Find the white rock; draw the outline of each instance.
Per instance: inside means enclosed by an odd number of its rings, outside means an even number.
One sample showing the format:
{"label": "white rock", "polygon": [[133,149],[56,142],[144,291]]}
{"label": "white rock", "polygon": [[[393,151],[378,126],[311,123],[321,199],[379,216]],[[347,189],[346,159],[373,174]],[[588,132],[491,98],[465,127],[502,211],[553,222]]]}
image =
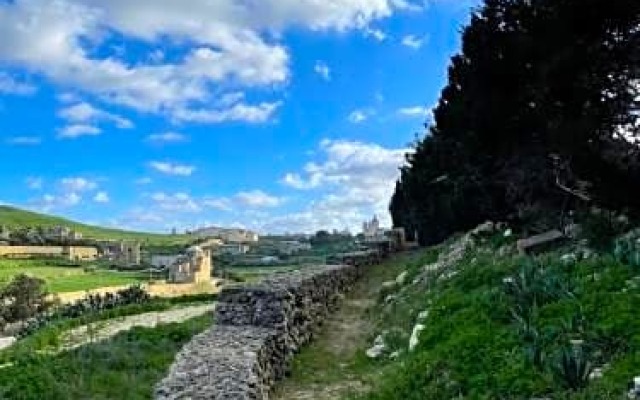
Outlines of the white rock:
{"label": "white rock", "polygon": [[508,238],[506,237],[510,237],[514,234],[513,233],[512,229],[506,229],[503,234],[503,237]]}
{"label": "white rock", "polygon": [[489,233],[493,233],[495,229],[495,225],[492,221],[488,221],[478,226],[474,229],[472,230],[472,234]]}
{"label": "white rock", "polygon": [[589,379],[592,380],[601,379],[603,376],[603,369],[601,368],[595,368],[590,372],[589,377]]}
{"label": "white rock", "polygon": [[0,337],[0,350],[7,348],[11,346],[16,343],[17,339],[15,337],[11,336],[9,337]]}
{"label": "white rock", "polygon": [[400,353],[400,351],[396,351],[392,353],[389,356],[390,359],[397,359],[399,357]]}
{"label": "white rock", "polygon": [[416,324],[413,329],[412,334],[410,338],[409,345],[409,351],[413,351],[418,344],[419,342],[419,336],[422,331],[426,328],[426,326],[421,324]]}
{"label": "white rock", "polygon": [[403,271],[403,272],[399,274],[396,278],[395,283],[398,285],[403,285],[405,282],[408,275],[408,271]]}
{"label": "white rock", "polygon": [[565,264],[571,264],[577,262],[577,257],[576,255],[572,253],[569,253],[562,256],[561,257],[561,261]]}
{"label": "white rock", "polygon": [[417,317],[417,320],[421,322],[428,318],[429,312],[429,310],[425,310],[425,311],[420,312]]}
{"label": "white rock", "polygon": [[384,343],[384,339],[382,335],[378,335],[374,341],[374,345],[370,348],[366,350],[366,353],[367,357],[372,358],[378,358],[385,352],[386,348],[386,344]]}
{"label": "white rock", "polygon": [[381,286],[383,290],[384,289],[390,289],[395,288],[396,284],[396,282],[394,281],[385,281],[387,282],[383,282]]}

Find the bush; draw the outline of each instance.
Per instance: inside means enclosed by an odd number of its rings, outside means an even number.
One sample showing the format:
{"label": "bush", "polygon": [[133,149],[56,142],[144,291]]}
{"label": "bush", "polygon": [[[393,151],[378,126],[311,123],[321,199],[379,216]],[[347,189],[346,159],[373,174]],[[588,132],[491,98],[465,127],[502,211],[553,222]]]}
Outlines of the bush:
{"label": "bush", "polygon": [[17,276],[5,287],[0,292],[0,320],[6,323],[12,323],[28,319],[40,313],[46,312],[53,304],[47,298],[48,294],[45,289],[45,281],[22,274]]}

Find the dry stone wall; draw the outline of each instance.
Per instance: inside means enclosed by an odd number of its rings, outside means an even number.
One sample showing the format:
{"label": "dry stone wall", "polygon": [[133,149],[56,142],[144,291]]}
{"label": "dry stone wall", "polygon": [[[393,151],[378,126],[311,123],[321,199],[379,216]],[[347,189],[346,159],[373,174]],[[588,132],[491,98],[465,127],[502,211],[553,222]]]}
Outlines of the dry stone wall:
{"label": "dry stone wall", "polygon": [[357,265],[311,267],[297,272],[273,276],[253,285],[227,287],[221,292],[215,313],[215,325],[197,336],[180,351],[166,378],[157,385],[154,397],[159,400],[184,399],[267,400],[275,382],[287,374],[294,354],[306,343],[310,341],[329,313],[334,310],[343,294],[349,290],[362,273],[362,267]]}

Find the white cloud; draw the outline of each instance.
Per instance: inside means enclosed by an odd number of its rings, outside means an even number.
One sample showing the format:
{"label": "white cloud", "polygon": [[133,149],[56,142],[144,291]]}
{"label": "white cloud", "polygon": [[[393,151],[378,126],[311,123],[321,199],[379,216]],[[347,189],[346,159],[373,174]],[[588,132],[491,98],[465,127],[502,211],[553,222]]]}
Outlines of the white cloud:
{"label": "white cloud", "polygon": [[431,109],[427,107],[421,106],[409,106],[411,107],[406,107],[398,109],[398,114],[408,117],[426,117],[431,115]]}
{"label": "white cloud", "polygon": [[393,149],[385,148],[377,144],[343,140],[323,140],[319,148],[324,160],[307,163],[301,172],[289,173],[281,180],[282,184],[300,190],[315,190],[322,195],[304,210],[264,220],[262,227],[266,230],[312,231],[322,228],[332,228],[341,229],[345,227],[356,230],[365,218],[370,218],[373,213],[378,214],[386,224],[391,223],[387,211],[389,201],[394,189],[395,182],[399,176],[399,168],[405,161],[404,157],[408,149],[403,148]]}
{"label": "white cloud", "polygon": [[158,192],[151,195],[151,198],[161,210],[177,212],[189,212],[193,213],[200,212],[201,208],[189,194],[181,192],[171,194],[167,194],[163,192]]}
{"label": "white cloud", "polygon": [[95,190],[98,186],[97,182],[81,177],[68,177],[60,180],[60,186],[65,190],[71,192],[83,192],[88,191]]}
{"label": "white cloud", "polygon": [[234,200],[243,206],[255,208],[269,208],[276,207],[280,205],[284,202],[284,199],[270,195],[260,190],[254,190],[252,191],[241,192],[235,195]]}
{"label": "white cloud", "polygon": [[231,211],[233,208],[230,200],[226,198],[207,198],[202,201],[202,203],[204,206],[220,211]]}
{"label": "white cloud", "polygon": [[[391,0],[392,4],[399,9],[415,12],[419,12],[424,10],[428,0],[424,0],[419,3],[412,2],[405,0]],[[457,2],[461,0],[455,0],[452,2]]]}
{"label": "white cloud", "polygon": [[276,110],[280,107],[281,102],[264,102],[257,105],[249,105],[242,103],[238,103],[223,109],[195,109],[183,108],[175,110],[172,117],[177,121],[187,122],[210,123],[217,123],[230,121],[234,122],[261,123],[265,122],[271,119]]}
{"label": "white cloud", "polygon": [[387,38],[387,34],[381,30],[380,29],[370,28],[366,28],[365,31],[365,35],[371,37],[375,38],[378,41],[383,41]]}
{"label": "white cloud", "polygon": [[82,124],[71,124],[73,125],[68,125],[63,128],[59,130],[58,138],[65,139],[72,139],[77,138],[83,136],[96,136],[101,134],[101,129],[97,127],[92,125]]}
{"label": "white cloud", "polygon": [[93,199],[94,202],[99,203],[108,203],[110,202],[110,198],[107,192],[103,191],[99,191],[101,192],[96,193]]}
{"label": "white cloud", "polygon": [[318,75],[324,79],[324,80],[329,81],[331,80],[331,71],[327,64],[325,62],[321,61],[317,61],[315,65],[314,66],[314,70]]}
{"label": "white cloud", "polygon": [[96,124],[103,121],[107,121],[113,123],[118,129],[129,129],[133,127],[133,123],[129,120],[123,117],[97,108],[86,102],[80,102],[73,105],[65,107],[59,111],[58,115],[64,119],[71,123],[91,123]]}
{"label": "white cloud", "polygon": [[150,167],[159,172],[167,175],[184,176],[191,176],[196,169],[194,166],[188,165],[176,164],[168,162],[153,161],[149,163]]}
{"label": "white cloud", "polygon": [[361,123],[368,119],[373,113],[372,111],[368,110],[354,110],[349,114],[348,118],[349,122],[356,124]]}
{"label": "white cloud", "polygon": [[158,144],[169,143],[173,143],[184,142],[188,140],[187,136],[183,134],[176,132],[170,131],[154,134],[147,136],[146,140],[149,142]]}
{"label": "white cloud", "polygon": [[41,190],[43,186],[44,182],[43,178],[39,177],[28,177],[25,179],[25,183],[30,190]]}
{"label": "white cloud", "polygon": [[[287,48],[281,42],[284,32],[292,28],[316,31],[365,29],[374,21],[389,17],[397,11],[413,9],[408,2],[399,0],[272,0],[241,2],[233,0],[191,0],[188,7],[178,0],[137,1],[122,0],[18,0],[0,3],[0,60],[25,69],[72,90],[96,96],[102,100],[143,111],[166,115],[175,120],[193,120],[209,123],[248,118],[250,122],[264,122],[266,118],[237,110],[253,109],[265,112],[264,104],[279,104],[276,100],[257,105],[239,103],[235,106],[206,109],[214,94],[239,88],[262,87],[270,88],[286,84],[290,76],[290,58]],[[183,58],[168,60],[155,50],[150,55],[128,54],[126,48],[107,47],[107,52],[97,52],[114,34],[139,40],[157,49],[168,44],[179,44]]]}
{"label": "white cloud", "polygon": [[401,42],[403,46],[409,47],[413,49],[418,49],[422,47],[425,41],[425,38],[421,38],[413,35],[407,35],[403,37]]}
{"label": "white cloud", "polygon": [[35,146],[41,144],[42,140],[40,137],[32,136],[18,136],[14,137],[7,138],[5,142],[10,145],[21,146]]}
{"label": "white cloud", "polygon": [[26,95],[30,95],[36,92],[36,87],[28,83],[21,82],[12,77],[7,74],[0,71],[0,94]]}
{"label": "white cloud", "polygon": [[82,197],[78,194],[73,192],[56,195],[50,194],[45,194],[40,198],[33,201],[37,208],[45,212],[50,211],[54,209],[67,208],[79,205],[82,201]]}

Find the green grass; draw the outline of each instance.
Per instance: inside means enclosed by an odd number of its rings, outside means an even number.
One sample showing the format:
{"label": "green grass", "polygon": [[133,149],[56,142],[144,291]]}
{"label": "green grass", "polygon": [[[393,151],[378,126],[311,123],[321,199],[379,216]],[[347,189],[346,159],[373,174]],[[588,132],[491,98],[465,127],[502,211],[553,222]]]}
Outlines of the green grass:
{"label": "green grass", "polygon": [[54,321],[26,337],[19,340],[16,344],[5,350],[0,350],[0,365],[13,362],[22,358],[27,354],[45,351],[55,351],[60,347],[64,334],[74,328],[92,323],[152,312],[164,311],[176,308],[181,308],[194,305],[211,303],[217,299],[217,295],[189,295],[172,298],[151,298],[148,302],[141,304],[131,304],[88,314],[75,318],[64,318]]}
{"label": "green grass", "polygon": [[185,235],[176,235],[135,232],[93,226],[72,221],[64,218],[37,213],[7,206],[0,206],[0,225],[4,225],[10,228],[30,227],[41,226],[39,227],[67,226],[83,234],[85,238],[94,239],[131,240],[140,241],[147,244],[159,246],[174,245],[182,245],[189,242],[190,238]]}
{"label": "green grass", "polygon": [[[514,300],[505,293],[503,279],[516,273],[527,260],[514,256],[497,256],[494,250],[478,249],[469,253],[459,265],[460,273],[449,280],[415,287],[404,291],[393,305],[383,305],[381,301],[372,312],[376,333],[388,330],[387,342],[391,348],[404,351],[398,360],[365,361],[369,365],[375,365],[382,372],[371,379],[374,388],[368,393],[357,398],[371,400],[412,400],[456,398],[460,396],[471,399],[515,399],[538,398],[569,399],[622,399],[629,381],[640,372],[640,322],[635,305],[640,299],[640,290],[628,287],[627,280],[640,275],[640,270],[618,262],[606,254],[572,265],[560,263],[561,250],[536,256],[536,262],[545,267],[547,279],[555,279],[572,288],[573,296],[541,300],[533,318],[533,325],[540,334],[539,344],[544,362],[538,367],[528,353],[532,348],[512,316]],[[609,365],[602,379],[589,382],[585,389],[571,390],[554,370],[561,350],[568,345],[571,338],[584,339],[589,359],[593,366]],[[409,337],[418,311],[430,310],[418,347],[411,354],[406,351]],[[571,319],[585,321],[581,323],[570,323]]]}
{"label": "green grass", "polygon": [[32,353],[24,353],[23,357],[15,360],[12,366],[3,368],[0,374],[0,399],[27,400],[122,399],[135,400],[152,398],[153,387],[166,373],[178,350],[196,334],[211,326],[211,316],[203,316],[181,323],[161,325],[154,328],[136,328],[118,335],[104,342],[87,345],[74,350],[54,355]]}
{"label": "green grass", "polygon": [[52,259],[30,259],[24,260],[0,259],[0,286],[4,286],[15,276],[22,273],[43,279],[46,283],[48,292],[61,293],[96,289],[102,287],[128,285],[145,281],[146,275],[133,272],[118,272],[98,269],[87,273],[82,267],[70,267],[58,266],[59,261]]}

